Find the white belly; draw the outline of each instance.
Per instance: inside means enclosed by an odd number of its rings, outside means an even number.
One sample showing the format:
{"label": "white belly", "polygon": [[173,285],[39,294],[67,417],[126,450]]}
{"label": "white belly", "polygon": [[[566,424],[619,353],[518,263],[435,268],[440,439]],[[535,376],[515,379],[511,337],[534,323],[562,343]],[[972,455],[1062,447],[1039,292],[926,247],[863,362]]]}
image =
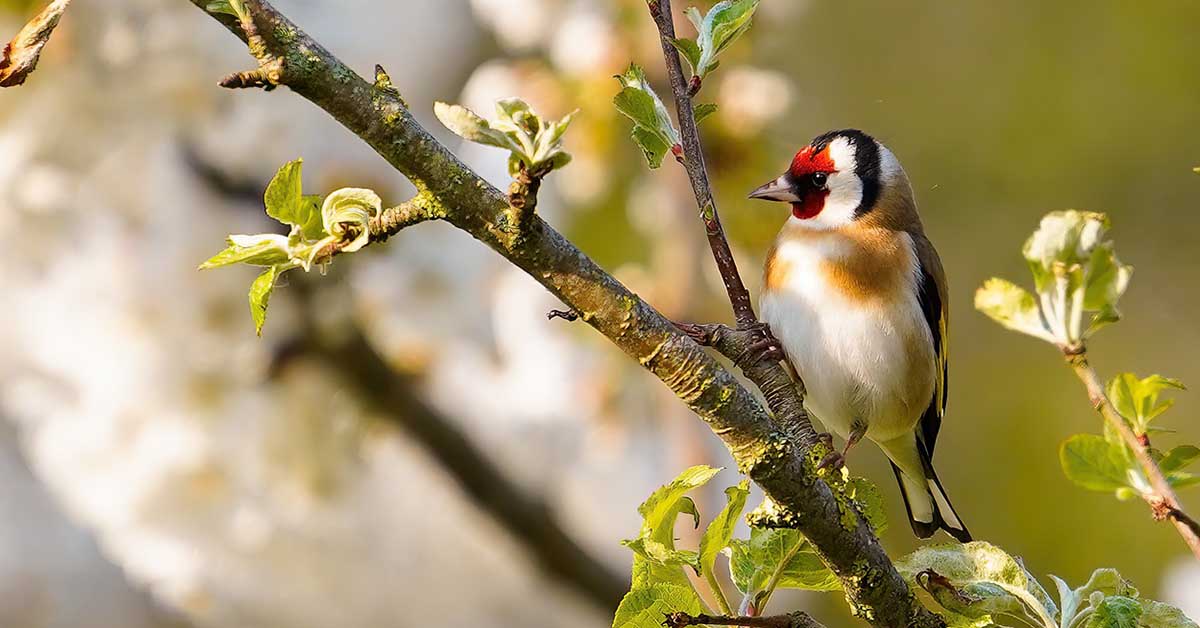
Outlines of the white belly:
{"label": "white belly", "polygon": [[827,428],[845,438],[856,423],[866,424],[868,437],[876,441],[888,441],[911,431],[929,404],[934,391],[934,360],[931,336],[917,297],[915,253],[911,257],[912,288],[895,297],[866,302],[851,298],[829,285],[818,267],[827,256],[840,254],[836,246],[807,243],[784,243],[775,254],[785,256],[792,269],[784,283],[761,297],[761,314],[783,346],[807,388],[806,406]]}

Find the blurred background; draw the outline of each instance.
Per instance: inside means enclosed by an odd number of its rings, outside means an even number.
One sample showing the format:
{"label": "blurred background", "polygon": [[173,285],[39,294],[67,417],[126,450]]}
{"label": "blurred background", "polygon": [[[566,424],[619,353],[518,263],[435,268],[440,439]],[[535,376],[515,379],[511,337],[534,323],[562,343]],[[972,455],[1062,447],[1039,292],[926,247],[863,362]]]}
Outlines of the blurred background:
{"label": "blurred background", "polygon": [[[617,542],[637,534],[637,503],[689,464],[731,465],[719,441],[659,384],[583,324],[545,320],[557,301],[486,248],[444,224],[423,224],[333,266],[328,277],[296,273],[274,296],[264,339],[255,338],[245,300],[253,269],[195,270],[231,234],[275,229],[262,212],[261,191],[281,163],[303,156],[308,193],[349,185],[374,188],[393,204],[412,189],[376,155],[316,108],[286,90],[229,92],[215,86],[220,76],[252,65],[243,47],[211,19],[183,0],[81,0],[71,7],[29,83],[0,97],[0,626],[37,628],[495,626],[606,626],[627,579],[630,553]],[[1152,523],[1144,506],[1076,488],[1060,472],[1056,448],[1068,434],[1100,430],[1083,392],[1051,347],[1001,329],[971,308],[973,289],[993,274],[1028,282],[1019,248],[1044,212],[1071,207],[1109,212],[1120,256],[1137,268],[1120,323],[1102,332],[1091,348],[1100,372],[1162,373],[1199,386],[1200,240],[1198,122],[1200,111],[1200,2],[1089,3],[829,2],[764,0],[753,28],[727,55],[701,95],[721,108],[702,128],[718,200],[744,275],[756,292],[763,255],[784,217],[775,207],[744,201],[746,191],[781,172],[796,149],[824,130],[852,126],[872,132],[896,151],[914,182],[927,229],[946,263],[952,298],[951,399],[937,454],[944,482],[975,534],[1023,557],[1031,571],[1080,584],[1095,567],[1114,566],[1143,590],[1200,618],[1200,570],[1170,525]],[[649,172],[612,105],[617,73],[634,59],[662,86],[662,54],[642,0],[276,0],[276,5],[362,74],[382,63],[424,124],[498,187],[507,184],[501,151],[459,144],[432,116],[433,100],[457,101],[487,114],[495,98],[519,95],[550,116],[581,110],[565,141],[576,160],[547,181],[538,211],[663,312],[678,320],[727,321],[730,315],[681,168]],[[893,524],[883,539],[896,557],[916,547],[882,454],[860,446],[850,465],[883,487]],[[833,627],[854,625],[839,594],[779,594],[773,610],[806,609]],[[1200,443],[1200,400],[1181,392],[1161,444]],[[42,2],[0,0],[2,32],[13,34]],[[729,468],[697,500],[706,518],[718,510],[737,472]],[[1196,511],[1200,496],[1194,489],[1180,497]]]}

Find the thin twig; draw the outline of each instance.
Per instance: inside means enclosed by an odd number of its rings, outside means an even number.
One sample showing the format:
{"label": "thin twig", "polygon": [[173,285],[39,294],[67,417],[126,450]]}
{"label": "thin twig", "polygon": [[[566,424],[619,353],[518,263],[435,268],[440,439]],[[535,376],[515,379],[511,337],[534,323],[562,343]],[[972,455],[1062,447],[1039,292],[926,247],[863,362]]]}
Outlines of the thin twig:
{"label": "thin twig", "polygon": [[724,354],[736,361],[748,378],[762,391],[769,406],[783,428],[805,449],[819,446],[819,438],[803,406],[802,384],[798,385],[777,359],[771,360],[748,361],[739,359],[747,354],[749,346],[770,337],[769,331],[756,317],[750,295],[741,278],[718,213],[705,163],[688,83],[685,79],[678,52],[672,43],[675,36],[670,0],[649,0],[650,10],[658,28],[679,122],[684,166],[687,172],[714,260],[722,277],[738,328],[746,333],[740,337],[730,333],[724,334],[727,348],[715,347]]}
{"label": "thin twig", "polygon": [[762,617],[750,616],[716,616],[704,614],[692,615],[680,612],[668,614],[662,624],[669,628],[684,628],[689,626],[710,625],[733,626],[743,626],[749,628],[825,628],[822,624],[811,617],[808,613],[799,611],[786,615],[782,615]]}
{"label": "thin twig", "polygon": [[1192,518],[1186,514],[1162,471],[1151,455],[1148,448],[1119,414],[1105,394],[1103,386],[1097,373],[1087,360],[1086,350],[1081,347],[1064,353],[1068,363],[1085,387],[1092,405],[1119,435],[1133,453],[1153,489],[1153,493],[1143,495],[1158,519],[1169,518],[1195,556],[1200,560],[1200,528]]}

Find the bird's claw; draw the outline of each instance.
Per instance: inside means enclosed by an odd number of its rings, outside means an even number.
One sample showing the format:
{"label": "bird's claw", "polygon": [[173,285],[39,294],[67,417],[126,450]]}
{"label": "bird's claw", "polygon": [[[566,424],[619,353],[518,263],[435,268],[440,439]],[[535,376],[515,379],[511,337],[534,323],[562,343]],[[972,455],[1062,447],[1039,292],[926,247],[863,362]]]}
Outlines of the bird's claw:
{"label": "bird's claw", "polygon": [[762,322],[756,322],[751,325],[744,327],[739,330],[750,334],[756,338],[747,348],[743,355],[743,360],[748,364],[756,364],[769,361],[776,362],[785,359],[784,351],[780,342],[773,336],[768,325]]}
{"label": "bird's claw", "polygon": [[839,469],[845,467],[846,463],[845,457],[841,452],[833,451],[822,459],[817,468],[818,471]]}
{"label": "bird's claw", "polygon": [[817,470],[820,471],[831,469],[838,469],[844,467],[846,463],[844,452],[840,452],[835,449],[833,443],[833,437],[831,433],[825,432],[818,434],[819,441],[832,451],[827,454],[817,466]]}

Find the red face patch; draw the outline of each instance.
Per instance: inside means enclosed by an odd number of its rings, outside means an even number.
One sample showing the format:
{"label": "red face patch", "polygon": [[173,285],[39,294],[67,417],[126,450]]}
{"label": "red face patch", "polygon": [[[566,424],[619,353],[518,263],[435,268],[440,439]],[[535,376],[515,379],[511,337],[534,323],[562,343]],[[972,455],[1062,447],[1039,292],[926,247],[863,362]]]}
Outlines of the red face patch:
{"label": "red face patch", "polygon": [[797,194],[801,197],[801,201],[792,203],[792,214],[799,219],[810,219],[818,215],[823,209],[825,200],[829,193],[829,189],[814,187],[811,183],[811,174],[818,172],[832,173],[836,171],[835,165],[830,155],[828,145],[815,154],[812,145],[803,148],[795,156],[789,169],[789,174],[796,183]]}

